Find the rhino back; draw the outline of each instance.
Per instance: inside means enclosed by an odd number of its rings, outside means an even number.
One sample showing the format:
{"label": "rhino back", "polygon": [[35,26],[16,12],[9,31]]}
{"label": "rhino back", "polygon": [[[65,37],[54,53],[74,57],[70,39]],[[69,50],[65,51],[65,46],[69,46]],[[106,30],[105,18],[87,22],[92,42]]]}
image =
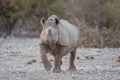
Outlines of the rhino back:
{"label": "rhino back", "polygon": [[[76,47],[78,39],[78,29],[76,28],[77,27],[71,24],[67,21],[62,19],[61,21],[60,19],[60,23],[59,28],[61,31],[62,33],[63,31],[62,35],[63,37],[63,41],[66,41],[69,48],[70,49],[74,48],[75,47]],[[60,32],[60,34],[61,34],[61,33]],[[64,33],[64,34],[63,35],[63,33]]]}

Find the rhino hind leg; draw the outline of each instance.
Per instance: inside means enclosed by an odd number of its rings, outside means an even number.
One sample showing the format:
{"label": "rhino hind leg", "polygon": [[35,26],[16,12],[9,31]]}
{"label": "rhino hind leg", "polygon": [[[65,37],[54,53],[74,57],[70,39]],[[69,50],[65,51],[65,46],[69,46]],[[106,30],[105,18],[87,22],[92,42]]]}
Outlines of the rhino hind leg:
{"label": "rhino hind leg", "polygon": [[76,47],[72,52],[71,50],[70,56],[69,67],[69,71],[76,71],[76,68],[74,64],[75,57],[76,51]]}

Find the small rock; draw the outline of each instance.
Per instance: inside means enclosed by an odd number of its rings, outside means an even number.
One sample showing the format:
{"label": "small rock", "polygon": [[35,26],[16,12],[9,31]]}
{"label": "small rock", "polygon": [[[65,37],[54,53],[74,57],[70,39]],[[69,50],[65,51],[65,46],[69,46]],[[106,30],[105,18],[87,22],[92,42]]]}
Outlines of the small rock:
{"label": "small rock", "polygon": [[43,61],[40,61],[40,63],[43,63]]}
{"label": "small rock", "polygon": [[86,59],[89,59],[89,56],[85,56]]}
{"label": "small rock", "polygon": [[27,64],[30,65],[33,63],[30,61],[28,61]]}
{"label": "small rock", "polygon": [[78,55],[77,59],[80,60],[80,57]]}
{"label": "small rock", "polygon": [[94,59],[93,55],[92,57],[91,55],[90,59]]}
{"label": "small rock", "polygon": [[36,63],[38,61],[34,59],[31,60],[32,63]]}
{"label": "small rock", "polygon": [[118,56],[118,58],[117,62],[120,62],[120,56]]}
{"label": "small rock", "polygon": [[120,56],[117,57],[120,58]]}
{"label": "small rock", "polygon": [[94,57],[92,56],[85,56],[86,59],[94,59]]}

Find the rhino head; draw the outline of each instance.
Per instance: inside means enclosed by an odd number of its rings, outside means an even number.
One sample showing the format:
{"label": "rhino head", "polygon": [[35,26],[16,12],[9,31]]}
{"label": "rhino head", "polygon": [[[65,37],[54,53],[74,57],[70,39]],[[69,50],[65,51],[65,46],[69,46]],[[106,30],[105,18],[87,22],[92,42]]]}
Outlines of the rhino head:
{"label": "rhino head", "polygon": [[56,16],[54,15],[50,17],[49,16],[48,20],[45,21],[45,18],[41,18],[40,22],[43,28],[42,32],[41,33],[41,34],[43,37],[42,36],[44,43],[52,45],[50,44],[56,44],[56,43],[58,40],[58,34],[59,36],[58,31],[58,26],[60,22],[59,18]]}

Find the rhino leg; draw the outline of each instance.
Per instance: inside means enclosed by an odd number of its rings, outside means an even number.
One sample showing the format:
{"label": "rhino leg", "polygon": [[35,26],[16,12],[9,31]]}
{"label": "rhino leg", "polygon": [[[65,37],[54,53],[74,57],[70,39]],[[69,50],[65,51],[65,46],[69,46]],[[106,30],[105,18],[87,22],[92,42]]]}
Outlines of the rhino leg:
{"label": "rhino leg", "polygon": [[48,55],[42,55],[41,58],[43,62],[44,66],[44,67],[48,72],[52,67],[52,66],[50,62],[48,61],[47,56]]}
{"label": "rhino leg", "polygon": [[52,67],[51,63],[48,61],[47,54],[48,52],[45,46],[41,45],[40,46],[40,51],[42,62],[43,60],[44,67],[48,72]]}
{"label": "rhino leg", "polygon": [[53,72],[58,73],[62,72],[61,71],[62,59],[63,56],[59,55],[54,56],[55,59]]}
{"label": "rhino leg", "polygon": [[71,50],[70,56],[69,69],[71,71],[76,71],[76,66],[75,68],[74,62],[75,58],[76,48],[72,51]]}

